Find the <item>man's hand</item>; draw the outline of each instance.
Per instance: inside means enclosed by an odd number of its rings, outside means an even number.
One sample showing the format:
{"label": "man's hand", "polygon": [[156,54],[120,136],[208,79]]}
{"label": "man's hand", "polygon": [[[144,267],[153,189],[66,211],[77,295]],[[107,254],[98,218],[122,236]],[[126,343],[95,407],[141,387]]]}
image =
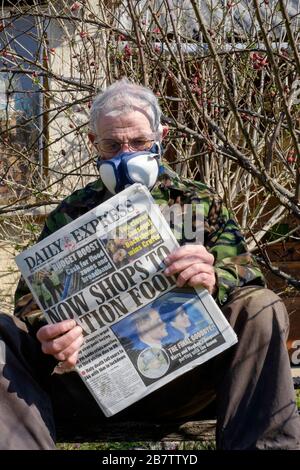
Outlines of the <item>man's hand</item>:
{"label": "man's hand", "polygon": [[76,364],[80,348],[83,342],[82,328],[76,324],[75,320],[65,320],[58,323],[44,326],[38,331],[37,336],[38,340],[41,342],[42,350],[45,354],[53,355],[57,360],[61,362],[60,367],[63,371],[71,370]]}
{"label": "man's hand", "polygon": [[216,289],[216,279],[213,265],[214,263],[214,257],[202,245],[198,245],[185,245],[179,248],[178,248],[168,255],[165,261],[167,268],[164,273],[168,276],[178,274],[177,281],[177,286],[181,287],[187,284],[192,287],[199,286],[204,286],[212,295]]}

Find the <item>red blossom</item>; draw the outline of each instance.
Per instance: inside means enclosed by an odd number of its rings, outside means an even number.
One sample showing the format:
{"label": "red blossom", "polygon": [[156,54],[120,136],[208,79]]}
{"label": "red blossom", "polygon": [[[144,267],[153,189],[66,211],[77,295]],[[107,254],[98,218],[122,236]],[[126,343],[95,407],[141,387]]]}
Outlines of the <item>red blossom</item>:
{"label": "red blossom", "polygon": [[124,54],[125,58],[130,58],[133,54],[132,49],[127,43],[124,48]]}
{"label": "red blossom", "polygon": [[88,33],[85,31],[81,31],[79,34],[82,39],[88,37]]}
{"label": "red blossom", "polygon": [[216,36],[216,31],[215,31],[212,29],[208,28],[207,31],[208,33],[211,37],[213,40]]}
{"label": "red blossom", "polygon": [[192,87],[193,92],[197,95],[200,96],[202,96],[203,92],[202,88],[196,84],[195,83]]}
{"label": "red blossom", "polygon": [[55,48],[50,48],[49,51],[51,54],[55,55],[56,51]]}
{"label": "red blossom", "polygon": [[251,121],[251,117],[247,114],[243,113],[241,113],[241,119],[244,121]]}
{"label": "red blossom", "polygon": [[264,68],[264,67],[268,65],[268,61],[267,56],[263,57],[263,56],[257,53],[253,53],[251,56],[251,59],[253,63],[253,68],[256,70],[260,70]]}
{"label": "red blossom", "polygon": [[70,8],[70,11],[75,12],[81,9],[82,7],[82,5],[78,2],[77,1],[73,3]]}
{"label": "red blossom", "polygon": [[287,162],[291,164],[295,162],[296,161],[295,150],[296,149],[290,149],[287,155]]}
{"label": "red blossom", "polygon": [[151,31],[156,34],[160,33],[160,29],[157,27],[156,27]]}

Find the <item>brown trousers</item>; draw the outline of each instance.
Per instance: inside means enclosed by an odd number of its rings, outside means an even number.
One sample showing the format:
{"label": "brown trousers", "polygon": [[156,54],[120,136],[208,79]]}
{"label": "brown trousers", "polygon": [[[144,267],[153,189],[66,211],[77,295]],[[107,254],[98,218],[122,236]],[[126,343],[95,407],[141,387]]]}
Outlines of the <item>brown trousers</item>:
{"label": "brown trousers", "polygon": [[42,353],[36,340],[29,335],[23,322],[4,314],[0,314],[0,444],[0,450],[32,450],[55,449],[54,439],[54,423],[51,403],[48,395],[40,384],[43,382],[40,369]]}
{"label": "brown trousers", "polygon": [[[109,419],[113,421],[133,419],[170,420],[195,417],[210,402],[216,399],[217,427],[216,436],[218,449],[300,449],[300,421],[295,402],[295,398],[286,346],[289,325],[287,312],[282,301],[273,292],[263,288],[256,286],[236,289],[222,310],[239,337],[238,343],[215,358],[187,373],[131,406],[124,411]],[[16,325],[11,321],[3,321],[3,314],[0,318],[0,339],[5,343],[6,359],[2,375],[0,393],[0,412],[3,417],[0,432],[0,448],[51,448],[53,444],[50,436],[53,432],[52,416],[48,398],[37,383],[44,379],[38,376],[42,354],[38,350],[37,344]],[[82,430],[91,424],[106,419],[75,372],[60,376],[52,375],[48,385],[57,421],[71,421]]]}

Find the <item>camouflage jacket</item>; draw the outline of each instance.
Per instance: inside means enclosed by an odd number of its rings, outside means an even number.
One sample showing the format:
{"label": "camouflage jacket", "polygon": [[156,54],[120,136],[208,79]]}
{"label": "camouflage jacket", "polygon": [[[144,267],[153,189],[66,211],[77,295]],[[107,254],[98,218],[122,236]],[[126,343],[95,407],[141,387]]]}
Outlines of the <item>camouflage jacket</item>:
{"label": "camouflage jacket", "polygon": [[[233,216],[223,204],[221,200],[212,190],[202,183],[187,179],[181,178],[165,164],[151,193],[157,204],[163,207],[169,207],[175,204],[183,210],[190,204],[195,209],[196,205],[200,206],[203,220],[202,228],[204,226],[203,243],[207,250],[214,255],[215,261],[214,265],[217,281],[216,301],[221,305],[225,303],[232,289],[249,284],[264,285],[264,278],[254,259],[247,250],[245,241]],[[64,200],[48,217],[39,239],[41,240],[103,202],[107,197],[107,190],[99,178],[82,189],[76,191]],[[16,315],[23,317],[29,315],[34,315],[35,308],[30,307],[32,297],[24,283],[20,281],[16,294]],[[176,233],[176,237],[181,245],[192,240],[185,240],[185,235]]]}

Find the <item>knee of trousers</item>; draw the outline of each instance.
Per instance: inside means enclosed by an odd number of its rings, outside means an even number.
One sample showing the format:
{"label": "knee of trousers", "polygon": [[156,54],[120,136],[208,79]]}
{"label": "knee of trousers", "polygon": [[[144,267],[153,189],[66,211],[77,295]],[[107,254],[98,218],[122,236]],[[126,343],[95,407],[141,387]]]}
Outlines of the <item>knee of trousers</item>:
{"label": "knee of trousers", "polygon": [[234,322],[236,326],[242,323],[246,324],[248,328],[254,332],[260,332],[261,335],[266,336],[270,336],[274,330],[274,326],[278,330],[283,337],[286,338],[289,330],[289,321],[286,309],[282,299],[270,289],[257,287],[239,289],[228,306],[230,310],[229,320],[231,324]]}

